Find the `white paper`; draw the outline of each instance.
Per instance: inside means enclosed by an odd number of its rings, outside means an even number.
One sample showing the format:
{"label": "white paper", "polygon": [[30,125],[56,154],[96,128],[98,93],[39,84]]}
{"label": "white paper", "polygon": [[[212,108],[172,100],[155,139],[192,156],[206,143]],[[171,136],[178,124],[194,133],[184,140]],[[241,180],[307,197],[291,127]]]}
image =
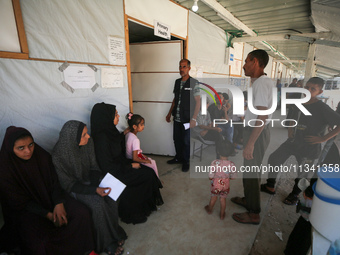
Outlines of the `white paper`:
{"label": "white paper", "polygon": [[87,66],[69,66],[63,71],[64,77],[64,81],[74,89],[91,88],[96,84],[95,78],[95,74],[94,70]]}
{"label": "white paper", "polygon": [[109,173],[107,173],[99,185],[99,187],[106,188],[111,188],[111,191],[108,196],[112,198],[112,199],[116,201],[125,188],[127,186]]}
{"label": "white paper", "polygon": [[108,68],[101,68],[101,84],[103,88],[112,88],[123,87],[123,73],[122,69]]}
{"label": "white paper", "polygon": [[109,56],[109,60],[110,64],[115,65],[126,65],[126,58],[125,43],[124,39],[111,36],[108,37]]}
{"label": "white paper", "polygon": [[190,123],[185,123],[183,124],[185,129],[186,130],[190,128]]}

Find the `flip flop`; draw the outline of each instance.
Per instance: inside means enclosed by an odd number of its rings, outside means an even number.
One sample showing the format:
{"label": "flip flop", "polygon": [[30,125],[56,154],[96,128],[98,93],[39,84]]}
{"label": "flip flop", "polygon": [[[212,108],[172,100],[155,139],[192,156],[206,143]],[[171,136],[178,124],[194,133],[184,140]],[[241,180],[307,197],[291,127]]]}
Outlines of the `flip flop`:
{"label": "flip flop", "polygon": [[289,205],[297,205],[298,201],[298,196],[294,195],[295,194],[290,193],[283,202],[284,204]]}
{"label": "flip flop", "polygon": [[231,201],[234,203],[247,209],[246,207],[245,198],[243,197],[244,198],[238,197],[235,197],[231,198]]}
{"label": "flip flop", "polygon": [[239,223],[246,224],[259,225],[260,221],[260,218],[257,220],[252,219],[249,212],[245,212],[243,213],[234,213],[232,216],[232,217],[235,221]]}
{"label": "flip flop", "polygon": [[124,249],[116,243],[113,243],[109,245],[104,251],[105,252],[109,255],[122,255],[124,253]]}
{"label": "flip flop", "polygon": [[261,192],[264,192],[269,194],[272,195],[276,194],[276,192],[275,191],[271,191],[267,189],[267,185],[265,184],[261,184],[260,188]]}
{"label": "flip flop", "polygon": [[125,240],[121,239],[123,240],[121,240],[117,242],[118,246],[122,247],[125,243]]}

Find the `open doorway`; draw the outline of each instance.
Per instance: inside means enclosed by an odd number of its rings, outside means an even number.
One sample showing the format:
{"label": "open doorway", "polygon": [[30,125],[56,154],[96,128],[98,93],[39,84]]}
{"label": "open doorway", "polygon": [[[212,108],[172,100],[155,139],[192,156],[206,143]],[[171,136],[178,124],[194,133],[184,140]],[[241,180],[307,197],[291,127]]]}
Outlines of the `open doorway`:
{"label": "open doorway", "polygon": [[175,156],[175,151],[173,141],[173,124],[165,122],[165,118],[170,108],[173,98],[173,88],[175,80],[180,77],[178,69],[180,59],[182,59],[184,54],[184,41],[178,38],[171,36],[171,40],[167,40],[154,35],[153,28],[129,20],[128,24],[129,28],[130,61],[131,73],[131,82],[133,105],[133,112],[144,117],[146,122],[144,131],[138,134],[143,152],[153,154]]}

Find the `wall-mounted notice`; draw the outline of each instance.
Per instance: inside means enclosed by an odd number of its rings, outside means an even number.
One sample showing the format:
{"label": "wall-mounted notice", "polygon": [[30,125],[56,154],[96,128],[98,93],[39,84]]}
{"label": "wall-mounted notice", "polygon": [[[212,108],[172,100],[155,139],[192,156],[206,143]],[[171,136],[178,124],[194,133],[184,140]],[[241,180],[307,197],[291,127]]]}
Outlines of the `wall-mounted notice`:
{"label": "wall-mounted notice", "polygon": [[154,35],[170,40],[171,38],[171,26],[165,24],[158,21],[154,20]]}
{"label": "wall-mounted notice", "polygon": [[234,63],[235,64],[231,65],[230,71],[230,75],[239,76],[241,76],[242,72],[242,61],[237,59],[234,59]]}
{"label": "wall-mounted notice", "polygon": [[101,68],[101,84],[103,88],[112,88],[123,87],[124,83],[123,82],[123,73],[122,69],[110,68]]}
{"label": "wall-mounted notice", "polygon": [[96,83],[95,78],[95,73],[93,69],[87,66],[69,66],[63,71],[64,77],[64,81],[70,86],[74,89],[92,88]]}
{"label": "wall-mounted notice", "polygon": [[109,60],[110,64],[115,65],[126,65],[126,56],[125,43],[123,38],[114,37],[112,36],[108,36],[109,57]]}

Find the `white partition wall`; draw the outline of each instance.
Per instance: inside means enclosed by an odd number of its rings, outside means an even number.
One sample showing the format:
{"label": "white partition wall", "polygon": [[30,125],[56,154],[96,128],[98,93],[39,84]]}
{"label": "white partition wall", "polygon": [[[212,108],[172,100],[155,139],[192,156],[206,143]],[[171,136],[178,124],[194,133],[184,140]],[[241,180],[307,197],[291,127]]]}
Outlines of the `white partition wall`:
{"label": "white partition wall", "polygon": [[[24,127],[31,131],[38,144],[51,151],[58,138],[60,129],[65,122],[71,119],[83,121],[90,129],[90,113],[94,104],[98,102],[104,102],[116,104],[121,115],[127,114],[129,107],[127,76],[127,69],[126,65],[114,66],[109,66],[108,36],[113,36],[125,39],[123,0],[48,0],[36,0],[32,1],[20,1],[22,13],[28,44],[30,60],[21,60],[0,58],[0,145],[7,127],[11,125]],[[73,65],[86,66],[91,63],[98,69],[95,73],[95,82],[101,85],[101,68],[106,67],[121,69],[123,87],[111,89],[98,87],[94,92],[90,89],[77,89],[72,93],[64,88],[61,83],[64,79],[63,73],[58,68],[65,61],[74,61],[78,63]]]}
{"label": "white partition wall", "polygon": [[269,60],[267,65],[265,69],[264,70],[265,73],[267,73],[267,76],[271,78],[272,72],[273,59],[270,55],[269,57]]}
{"label": "white partition wall", "polygon": [[146,124],[144,131],[138,134],[141,141],[141,148],[143,152],[162,155],[175,155],[173,140],[173,124],[165,122],[165,118],[170,108],[174,96],[173,91],[174,83],[176,79],[180,78],[178,69],[180,58],[181,60],[183,50],[181,41],[170,41],[168,42],[155,42],[135,44],[130,44],[132,91],[134,113],[142,115],[145,118]]}
{"label": "white partition wall", "polygon": [[123,0],[71,0],[73,1],[65,0],[37,0],[33,1],[21,1],[21,6],[25,28],[29,49],[29,54],[31,58],[39,58],[98,63],[109,63],[108,54],[108,36],[116,36],[125,39],[124,26],[124,19]]}
{"label": "white partition wall", "polygon": [[0,51],[19,52],[21,52],[19,39],[18,35],[16,22],[13,8],[12,1],[10,0],[1,0],[0,3],[0,35],[1,33],[0,42]]}
{"label": "white partition wall", "polygon": [[[227,45],[226,42],[226,35],[224,31],[196,14],[189,11],[188,53],[188,58],[192,63],[192,69],[196,70],[201,69],[204,73],[219,74],[225,74],[221,77],[226,77],[227,74],[229,74],[229,66],[225,64],[226,50]],[[205,74],[204,77],[208,77]]]}

